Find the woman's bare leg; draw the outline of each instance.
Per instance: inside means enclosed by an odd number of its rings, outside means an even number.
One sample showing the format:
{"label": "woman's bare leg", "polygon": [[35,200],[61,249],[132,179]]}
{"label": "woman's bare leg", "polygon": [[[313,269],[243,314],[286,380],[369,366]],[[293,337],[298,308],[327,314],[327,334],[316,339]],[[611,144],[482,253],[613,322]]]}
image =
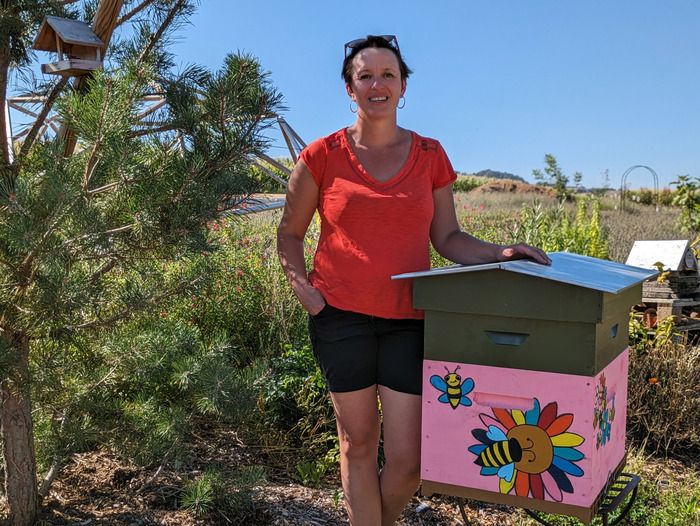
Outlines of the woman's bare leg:
{"label": "woman's bare leg", "polygon": [[382,507],[382,526],[393,525],[419,486],[420,478],[420,438],[421,396],[398,392],[383,386],[379,386],[379,394],[382,406],[384,447],[385,464],[380,475],[380,483]]}
{"label": "woman's bare leg", "polygon": [[377,526],[381,525],[382,508],[377,461],[380,430],[377,399],[377,386],[373,386],[357,391],[341,393],[330,393],[335,411],[340,447],[340,456],[341,478],[347,509],[351,524],[357,526]]}

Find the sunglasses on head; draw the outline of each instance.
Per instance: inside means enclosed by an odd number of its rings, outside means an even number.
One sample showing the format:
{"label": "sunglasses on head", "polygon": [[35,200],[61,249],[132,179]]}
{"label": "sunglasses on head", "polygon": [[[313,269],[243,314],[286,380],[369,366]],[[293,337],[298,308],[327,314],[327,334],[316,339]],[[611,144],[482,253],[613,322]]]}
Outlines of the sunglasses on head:
{"label": "sunglasses on head", "polygon": [[364,38],[355,39],[345,43],[344,48],[344,52],[346,59],[353,51],[353,50],[364,45],[371,39],[378,39],[382,40],[395,50],[400,53],[400,51],[397,39],[395,35],[369,35]]}

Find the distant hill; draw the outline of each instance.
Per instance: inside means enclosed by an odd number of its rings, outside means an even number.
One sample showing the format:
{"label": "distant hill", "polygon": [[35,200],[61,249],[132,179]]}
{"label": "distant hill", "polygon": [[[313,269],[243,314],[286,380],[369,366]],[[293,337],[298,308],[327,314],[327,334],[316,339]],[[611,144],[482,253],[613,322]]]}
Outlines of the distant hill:
{"label": "distant hill", "polygon": [[521,177],[507,172],[502,172],[489,169],[485,169],[487,170],[482,170],[472,175],[479,177],[482,177],[500,179],[510,179],[521,182],[526,183],[528,182]]}

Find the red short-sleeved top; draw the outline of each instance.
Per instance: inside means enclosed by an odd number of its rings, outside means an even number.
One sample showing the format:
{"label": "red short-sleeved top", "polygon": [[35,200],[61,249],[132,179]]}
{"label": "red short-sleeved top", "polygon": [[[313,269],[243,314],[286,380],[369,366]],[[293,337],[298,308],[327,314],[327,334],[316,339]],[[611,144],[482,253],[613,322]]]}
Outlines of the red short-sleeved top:
{"label": "red short-sleeved top", "polygon": [[321,220],[321,229],[310,281],[321,293],[329,304],[341,309],[386,318],[423,318],[423,312],[412,307],[412,280],[391,280],[391,275],[428,269],[430,265],[429,250],[429,233],[434,210],[432,190],[448,185],[457,178],[445,152],[438,141],[420,136],[412,131],[412,142],[408,159],[397,174],[385,182],[376,181],[366,172],[348,143],[346,130],[342,129],[309,145],[300,156],[309,169],[319,189],[318,209]]}

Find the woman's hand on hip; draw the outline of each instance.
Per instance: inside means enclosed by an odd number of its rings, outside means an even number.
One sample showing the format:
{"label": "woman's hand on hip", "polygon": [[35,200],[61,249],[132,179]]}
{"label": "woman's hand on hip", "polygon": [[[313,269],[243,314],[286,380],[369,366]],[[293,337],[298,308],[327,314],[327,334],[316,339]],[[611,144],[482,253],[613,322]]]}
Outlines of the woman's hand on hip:
{"label": "woman's hand on hip", "polygon": [[310,314],[314,316],[321,312],[326,305],[326,302],[318,289],[312,286],[310,286],[305,288],[304,292],[298,296],[304,309]]}

